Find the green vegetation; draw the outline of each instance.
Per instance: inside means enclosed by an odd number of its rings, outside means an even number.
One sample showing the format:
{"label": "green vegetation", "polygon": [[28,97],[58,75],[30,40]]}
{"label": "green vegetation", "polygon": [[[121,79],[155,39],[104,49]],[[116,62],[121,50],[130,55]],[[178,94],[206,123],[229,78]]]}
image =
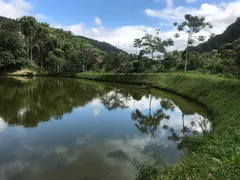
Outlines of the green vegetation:
{"label": "green vegetation", "polygon": [[[206,37],[200,36],[198,34],[201,30],[212,27],[210,23],[205,21],[204,17],[193,16],[187,13],[184,21],[180,23],[174,23],[178,30],[187,33],[188,37],[186,40],[186,50],[182,51],[175,50],[173,51],[167,51],[167,47],[175,45],[173,39],[161,39],[159,36],[160,30],[157,29],[152,35],[148,33],[141,37],[134,40],[133,45],[136,49],[136,54],[129,54],[106,43],[79,36],[74,36],[71,32],[53,28],[45,23],[37,22],[35,18],[30,16],[25,16],[19,19],[8,19],[1,16],[0,21],[0,73],[8,73],[23,69],[28,69],[35,73],[41,74],[50,73],[74,73],[90,71],[98,72],[131,73],[151,73],[167,71],[193,70],[198,71],[215,74],[222,74],[235,77],[240,75],[240,42],[238,33],[239,27],[239,17],[234,24],[230,25],[222,35],[215,36],[211,35],[210,39],[206,42],[197,46],[193,46],[193,41],[204,41]],[[173,37],[177,38],[181,35],[177,33]]]}
{"label": "green vegetation", "polygon": [[94,47],[87,41],[81,38],[74,36],[71,32],[60,29],[51,28],[48,24],[37,22],[35,18],[30,16],[26,16],[15,20],[3,18],[0,19],[0,71],[4,73],[26,68],[34,71],[43,72],[80,72],[94,69],[93,65],[101,62],[106,53]]}
{"label": "green vegetation", "polygon": [[[138,84],[151,84],[153,87],[168,90],[190,98],[194,99],[203,104],[212,112],[213,117],[213,131],[209,133],[205,132],[204,136],[185,137],[183,141],[185,147],[187,147],[188,155],[181,161],[178,164],[159,169],[158,173],[154,170],[152,170],[157,176],[147,178],[152,180],[159,179],[238,179],[240,176],[239,151],[240,143],[240,135],[239,131],[240,125],[239,121],[240,113],[240,81],[235,79],[230,79],[211,75],[207,75],[196,73],[179,73],[137,74],[115,74],[93,73],[78,73],[77,77],[95,80],[110,81]],[[140,174],[150,174],[146,172],[141,172],[149,169],[146,164],[142,165],[137,164],[140,169]],[[154,167],[158,166],[154,163],[149,163],[149,166]],[[142,179],[146,179],[146,175]]]}

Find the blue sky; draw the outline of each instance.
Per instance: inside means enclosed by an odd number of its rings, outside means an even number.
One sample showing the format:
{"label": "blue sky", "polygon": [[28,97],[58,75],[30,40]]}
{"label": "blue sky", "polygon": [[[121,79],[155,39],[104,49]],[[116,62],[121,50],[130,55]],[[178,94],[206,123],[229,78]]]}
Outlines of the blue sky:
{"label": "blue sky", "polygon": [[[46,19],[47,21],[60,23],[64,25],[68,25],[75,24],[81,22],[85,23],[87,27],[91,27],[95,25],[93,20],[96,16],[103,20],[104,26],[111,28],[127,25],[136,25],[155,26],[159,26],[160,22],[154,19],[147,16],[143,11],[147,8],[153,9],[157,9],[161,10],[169,6],[168,2],[172,2],[174,7],[183,6],[200,7],[203,1],[201,0],[191,3],[189,3],[185,0],[177,0],[173,1],[163,0],[67,0],[69,1],[61,0],[29,0],[34,6],[34,12],[43,14],[48,17],[53,19]],[[204,3],[218,3],[220,0],[205,0]],[[226,2],[230,0],[223,1]],[[164,22],[166,20],[161,20]]]}
{"label": "blue sky", "polygon": [[[132,46],[133,38],[141,38],[146,33],[153,33],[154,29],[158,28],[162,29],[160,35],[163,39],[173,37],[173,35],[176,31],[172,25],[174,21],[182,21],[185,13],[189,13],[195,15],[206,17],[206,20],[212,23],[214,27],[211,32],[218,34],[223,32],[225,28],[236,20],[236,17],[240,17],[240,0],[0,0],[0,15],[13,18],[17,18],[26,15],[30,15],[35,16],[39,21],[47,22],[52,26],[72,31],[75,35],[82,35],[102,41],[108,42],[116,46],[129,52],[136,52]],[[182,34],[180,39],[172,49],[182,49],[186,46],[183,42],[186,35]],[[208,35],[210,32],[204,31],[201,35]]]}

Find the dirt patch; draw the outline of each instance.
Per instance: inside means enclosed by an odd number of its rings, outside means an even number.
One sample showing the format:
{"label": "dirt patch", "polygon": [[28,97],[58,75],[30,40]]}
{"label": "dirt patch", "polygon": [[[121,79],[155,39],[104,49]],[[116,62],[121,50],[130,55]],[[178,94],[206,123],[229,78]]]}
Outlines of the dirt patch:
{"label": "dirt patch", "polygon": [[21,69],[23,70],[19,70],[12,73],[7,74],[9,75],[20,76],[33,76],[37,74],[35,71],[30,70],[26,69]]}

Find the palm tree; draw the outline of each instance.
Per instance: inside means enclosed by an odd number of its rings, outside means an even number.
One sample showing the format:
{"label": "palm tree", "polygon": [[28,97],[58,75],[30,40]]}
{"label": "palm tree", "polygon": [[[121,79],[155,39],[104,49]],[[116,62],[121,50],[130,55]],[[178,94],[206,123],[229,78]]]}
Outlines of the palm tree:
{"label": "palm tree", "polygon": [[32,53],[33,39],[36,33],[37,22],[35,18],[31,16],[25,16],[23,17],[19,20],[21,28],[21,31],[24,36],[26,45],[27,46],[26,51],[26,53],[28,57],[32,62]]}
{"label": "palm tree", "polygon": [[144,115],[139,109],[136,109],[134,112],[133,111],[131,116],[134,121],[136,121],[136,123],[135,125],[140,132],[143,133],[147,134],[151,134],[152,137],[155,137],[155,133],[157,129],[160,124],[160,122],[164,119],[170,119],[170,116],[166,115],[161,107],[160,109],[159,109],[152,115],[151,111],[152,95],[150,95],[149,107],[149,111],[148,115]]}
{"label": "palm tree", "polygon": [[136,56],[138,53],[138,49],[141,48],[142,44],[142,40],[138,38],[134,40],[134,45],[133,43],[134,47],[138,48],[137,49],[136,52]]}

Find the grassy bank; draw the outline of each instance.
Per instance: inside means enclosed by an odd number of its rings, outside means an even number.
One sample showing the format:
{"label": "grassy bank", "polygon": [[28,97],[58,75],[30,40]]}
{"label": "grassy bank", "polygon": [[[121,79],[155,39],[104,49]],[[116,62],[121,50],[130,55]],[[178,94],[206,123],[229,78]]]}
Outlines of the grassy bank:
{"label": "grassy bank", "polygon": [[[94,80],[131,83],[138,84],[147,84],[151,83],[152,87],[168,90],[193,99],[204,105],[212,112],[213,117],[213,131],[200,137],[188,137],[184,142],[189,152],[189,153],[182,161],[175,165],[162,168],[158,168],[157,172],[154,173],[155,175],[146,179],[224,179],[239,179],[240,175],[240,80],[228,79],[210,75],[208,75],[189,73],[170,73],[148,74],[112,74],[90,73],[80,73],[73,76],[77,77]],[[149,171],[148,166],[140,170],[140,175],[139,179],[145,179]]]}

